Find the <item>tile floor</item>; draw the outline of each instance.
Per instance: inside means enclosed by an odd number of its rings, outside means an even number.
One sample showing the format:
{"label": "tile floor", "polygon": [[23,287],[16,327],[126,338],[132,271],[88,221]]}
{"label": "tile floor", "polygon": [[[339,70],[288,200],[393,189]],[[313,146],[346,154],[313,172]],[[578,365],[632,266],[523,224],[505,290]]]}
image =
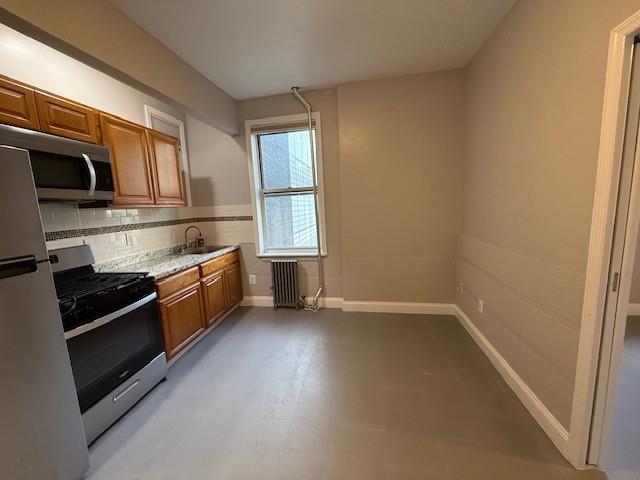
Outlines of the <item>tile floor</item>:
{"label": "tile floor", "polygon": [[167,378],[92,446],[90,479],[221,479],[368,479],[419,479],[423,480],[506,479],[602,479],[603,473],[574,471],[560,456],[454,317],[355,313],[326,309],[316,314],[266,308],[240,308],[171,368]]}
{"label": "tile floor", "polygon": [[616,405],[614,415],[610,450],[607,455],[606,463],[609,471],[611,480],[640,480],[640,317],[634,316],[628,318],[625,334],[625,343],[620,375]]}

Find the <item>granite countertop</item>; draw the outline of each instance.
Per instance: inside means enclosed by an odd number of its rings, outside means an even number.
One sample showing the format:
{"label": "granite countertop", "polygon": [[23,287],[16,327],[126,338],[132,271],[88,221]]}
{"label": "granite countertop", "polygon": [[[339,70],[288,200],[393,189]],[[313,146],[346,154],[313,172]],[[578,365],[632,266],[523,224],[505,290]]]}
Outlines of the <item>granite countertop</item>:
{"label": "granite countertop", "polygon": [[178,249],[167,249],[159,251],[140,257],[104,262],[95,266],[98,271],[105,272],[146,272],[157,280],[161,279],[170,275],[239,249],[239,245],[232,245],[210,253],[202,254],[180,254]]}

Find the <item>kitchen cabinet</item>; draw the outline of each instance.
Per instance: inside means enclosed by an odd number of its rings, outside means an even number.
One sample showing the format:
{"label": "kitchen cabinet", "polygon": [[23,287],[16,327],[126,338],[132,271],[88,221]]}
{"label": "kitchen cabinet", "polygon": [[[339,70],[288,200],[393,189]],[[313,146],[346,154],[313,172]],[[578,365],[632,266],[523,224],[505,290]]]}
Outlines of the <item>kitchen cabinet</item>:
{"label": "kitchen cabinet", "polygon": [[166,277],[156,282],[156,288],[165,341],[166,358],[171,358],[195,339],[207,328],[213,325],[228,312],[238,305],[242,299],[242,282],[238,251],[232,251]]}
{"label": "kitchen cabinet", "polygon": [[36,102],[35,91],[28,87],[12,81],[4,77],[0,77],[0,123],[31,129],[39,129],[39,121]]}
{"label": "kitchen cabinet", "polygon": [[175,138],[62,97],[34,89],[29,86],[0,75],[0,123],[8,124],[91,143],[100,143],[108,147],[110,151],[115,197],[112,203],[117,206],[147,207],[156,206],[182,206],[186,204],[179,141]]}
{"label": "kitchen cabinet", "polygon": [[239,262],[235,262],[224,267],[224,270],[227,287],[227,299],[228,305],[234,305],[240,303],[243,297],[242,290],[241,270]]}
{"label": "kitchen cabinet", "polygon": [[179,144],[177,139],[153,130],[147,129],[146,131],[151,160],[155,198],[156,205],[170,205],[179,206],[185,204],[184,192],[182,182],[182,178],[181,161],[179,149]]}
{"label": "kitchen cabinet", "polygon": [[159,301],[160,316],[162,321],[165,343],[165,350],[168,358],[172,357],[204,331],[205,327],[203,305],[200,285],[196,283]]}
{"label": "kitchen cabinet", "polygon": [[52,134],[92,143],[98,143],[98,115],[96,111],[89,107],[55,96],[40,92],[36,92],[36,100],[41,131]]}
{"label": "kitchen cabinet", "polygon": [[206,325],[210,327],[226,310],[228,305],[225,281],[225,270],[221,270],[201,280],[206,319]]}
{"label": "kitchen cabinet", "polygon": [[115,194],[113,204],[118,205],[145,206],[155,204],[150,157],[145,128],[118,118],[100,113],[100,122],[103,144],[110,148]]}

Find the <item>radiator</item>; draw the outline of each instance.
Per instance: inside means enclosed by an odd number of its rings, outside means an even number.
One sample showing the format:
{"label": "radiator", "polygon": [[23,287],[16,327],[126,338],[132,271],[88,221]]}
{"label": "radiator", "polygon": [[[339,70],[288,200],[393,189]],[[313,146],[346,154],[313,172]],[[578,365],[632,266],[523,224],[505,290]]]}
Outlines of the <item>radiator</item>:
{"label": "radiator", "polygon": [[291,259],[276,259],[271,261],[273,301],[274,308],[285,307],[293,307],[298,308],[298,300],[299,296],[298,289],[298,261]]}

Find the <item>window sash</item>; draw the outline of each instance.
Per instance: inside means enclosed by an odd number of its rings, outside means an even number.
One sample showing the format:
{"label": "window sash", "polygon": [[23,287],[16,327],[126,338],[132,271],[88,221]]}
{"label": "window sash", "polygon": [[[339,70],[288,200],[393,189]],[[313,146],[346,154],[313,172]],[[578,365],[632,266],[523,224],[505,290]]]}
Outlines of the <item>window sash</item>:
{"label": "window sash", "polygon": [[300,195],[313,195],[314,208],[316,208],[316,202],[318,202],[318,193],[314,187],[296,187],[294,188],[286,188],[263,190],[260,191],[260,204],[262,223],[262,230],[264,238],[264,244],[263,248],[264,252],[275,253],[298,252],[306,253],[311,252],[317,252],[317,247],[304,247],[300,246],[288,247],[269,247],[270,242],[268,237],[269,231],[267,224],[267,213],[266,198],[273,197],[290,197]]}
{"label": "window sash", "polygon": [[[267,133],[252,133],[256,140],[258,161],[258,165],[260,186],[260,191],[265,193],[290,191],[292,192],[301,191],[300,189],[314,190],[314,185],[302,187],[294,187],[270,189],[265,187],[264,180],[264,170],[262,153],[261,136],[264,134],[273,134],[294,132],[308,130],[308,127],[292,127],[290,128],[282,129],[271,131]],[[313,159],[316,176],[315,181],[315,188],[318,184],[318,160],[316,145],[316,132],[315,121],[314,121],[310,140],[314,151]]]}

